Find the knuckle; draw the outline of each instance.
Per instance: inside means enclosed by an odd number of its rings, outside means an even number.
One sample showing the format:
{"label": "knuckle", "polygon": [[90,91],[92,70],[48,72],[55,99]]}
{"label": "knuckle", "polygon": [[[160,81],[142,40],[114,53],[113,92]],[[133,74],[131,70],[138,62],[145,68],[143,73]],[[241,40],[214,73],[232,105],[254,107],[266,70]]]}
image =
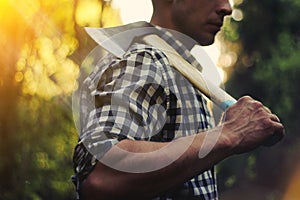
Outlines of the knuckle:
{"label": "knuckle", "polygon": [[259,108],[254,108],[253,111],[254,109],[253,113],[254,111],[254,116],[258,117],[259,118],[270,118],[270,114],[267,112],[261,107]]}
{"label": "knuckle", "polygon": [[242,102],[253,100],[250,96],[247,95],[242,97],[238,100]]}
{"label": "knuckle", "polygon": [[269,113],[272,113],[270,109],[268,107],[264,106],[263,106],[265,110]]}
{"label": "knuckle", "polygon": [[261,127],[263,129],[268,130],[272,132],[276,129],[276,127],[273,121],[269,118],[265,118],[262,120]]}
{"label": "knuckle", "polygon": [[252,107],[255,109],[259,109],[261,111],[265,111],[264,108],[263,104],[261,102],[257,101],[253,101],[252,103]]}
{"label": "knuckle", "polygon": [[271,114],[271,119],[277,122],[280,122],[280,120],[278,116],[274,114]]}
{"label": "knuckle", "polygon": [[269,128],[271,125],[271,119],[267,118],[265,118],[262,120],[262,124],[263,128]]}

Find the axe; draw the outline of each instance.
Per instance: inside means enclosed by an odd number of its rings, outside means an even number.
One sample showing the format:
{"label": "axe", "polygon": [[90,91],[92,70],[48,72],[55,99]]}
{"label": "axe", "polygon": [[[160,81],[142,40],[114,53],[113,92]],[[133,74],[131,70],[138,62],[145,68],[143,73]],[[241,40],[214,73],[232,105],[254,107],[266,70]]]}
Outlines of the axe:
{"label": "axe", "polygon": [[[133,41],[138,38],[146,43],[155,47],[162,51],[166,55],[169,60],[171,65],[193,84],[197,88],[207,97],[210,99],[219,107],[224,111],[230,106],[236,102],[236,100],[222,89],[214,84],[202,75],[200,71],[185,60],[166,42],[158,36],[159,32],[156,28],[150,26],[146,23],[142,25],[143,21],[138,23],[135,23],[118,27],[108,28],[85,28],[88,34],[101,46],[109,52],[119,58],[123,56],[128,48],[129,48]],[[194,45],[197,43],[190,38],[189,44]],[[209,59],[208,57],[204,59]]]}
{"label": "axe", "polygon": [[[172,47],[165,41],[159,37],[159,30],[144,22],[139,22],[118,27],[108,28],[85,28],[88,34],[101,46],[109,52],[116,56],[116,57],[121,58],[125,53],[135,39],[140,38],[147,44],[151,45],[159,49],[166,55],[169,60],[170,64],[177,70],[186,78],[207,97],[215,103],[219,107],[224,111],[236,102],[234,98],[218,86],[217,86],[203,76],[201,72],[181,57],[176,51],[173,47]],[[281,140],[283,136],[275,133],[263,143],[266,146],[271,146]],[[190,43],[196,44],[196,42],[190,39]]]}

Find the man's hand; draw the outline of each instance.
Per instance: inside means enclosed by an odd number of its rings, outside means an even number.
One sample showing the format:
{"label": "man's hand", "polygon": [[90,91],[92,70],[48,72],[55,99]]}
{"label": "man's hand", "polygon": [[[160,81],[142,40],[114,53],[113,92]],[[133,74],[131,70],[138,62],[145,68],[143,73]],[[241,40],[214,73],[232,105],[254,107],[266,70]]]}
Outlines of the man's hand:
{"label": "man's hand", "polygon": [[260,102],[255,100],[248,96],[246,96],[239,99],[237,103],[227,109],[224,115],[223,120],[223,129],[225,134],[221,136],[226,138],[228,143],[233,146],[234,153],[241,153],[246,152],[255,148],[262,144],[269,146],[279,141],[283,138],[284,134],[284,127],[279,118]]}

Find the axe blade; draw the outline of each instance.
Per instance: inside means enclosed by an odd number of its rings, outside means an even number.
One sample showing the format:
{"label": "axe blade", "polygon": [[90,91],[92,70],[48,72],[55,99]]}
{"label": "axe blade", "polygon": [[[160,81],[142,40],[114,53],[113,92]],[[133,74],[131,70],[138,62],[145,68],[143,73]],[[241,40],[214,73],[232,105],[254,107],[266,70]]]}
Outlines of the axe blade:
{"label": "axe blade", "polygon": [[137,22],[139,23],[134,23],[122,26],[115,27],[109,28],[94,28],[86,27],[85,29],[89,36],[103,48],[117,57],[120,58],[123,56],[130,46],[135,39],[149,34],[159,34],[158,30],[149,24],[145,22]]}

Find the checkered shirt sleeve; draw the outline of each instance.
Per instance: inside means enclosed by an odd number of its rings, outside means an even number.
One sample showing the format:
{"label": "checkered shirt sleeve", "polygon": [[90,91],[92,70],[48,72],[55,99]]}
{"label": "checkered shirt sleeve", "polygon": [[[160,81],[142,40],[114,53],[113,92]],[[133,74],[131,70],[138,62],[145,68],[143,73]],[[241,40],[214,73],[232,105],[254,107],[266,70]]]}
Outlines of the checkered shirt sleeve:
{"label": "checkered shirt sleeve", "polygon": [[90,110],[89,112],[83,111],[86,121],[83,125],[81,139],[80,143],[83,143],[89,151],[99,159],[114,145],[123,139],[138,140],[150,140],[159,131],[158,127],[164,127],[162,123],[166,121],[165,116],[161,113],[166,110],[166,99],[168,95],[166,89],[165,84],[160,71],[162,64],[167,62],[166,58],[161,55],[161,53],[155,52],[150,48],[146,48],[142,51],[135,48],[123,57],[123,59],[114,59],[106,69],[102,69],[103,73],[95,73],[94,76],[90,76],[87,82],[89,85],[89,94],[95,99],[94,103],[95,108]]}
{"label": "checkered shirt sleeve", "polygon": [[[77,188],[80,184],[92,170],[98,160],[114,145],[124,139],[137,140],[143,140],[165,142],[181,137],[194,134],[212,127],[213,123],[211,115],[206,106],[206,103],[200,92],[193,87],[184,77],[171,67],[167,57],[160,51],[150,46],[140,44],[136,44],[120,59],[115,58],[103,60],[99,63],[93,72],[85,81],[81,97],[82,107],[81,113],[83,123],[82,123],[80,139],[74,153],[74,160]],[[163,195],[154,199],[175,199],[179,198],[208,199],[217,199],[217,190],[214,170],[211,169],[185,183],[179,191],[170,191]]]}

